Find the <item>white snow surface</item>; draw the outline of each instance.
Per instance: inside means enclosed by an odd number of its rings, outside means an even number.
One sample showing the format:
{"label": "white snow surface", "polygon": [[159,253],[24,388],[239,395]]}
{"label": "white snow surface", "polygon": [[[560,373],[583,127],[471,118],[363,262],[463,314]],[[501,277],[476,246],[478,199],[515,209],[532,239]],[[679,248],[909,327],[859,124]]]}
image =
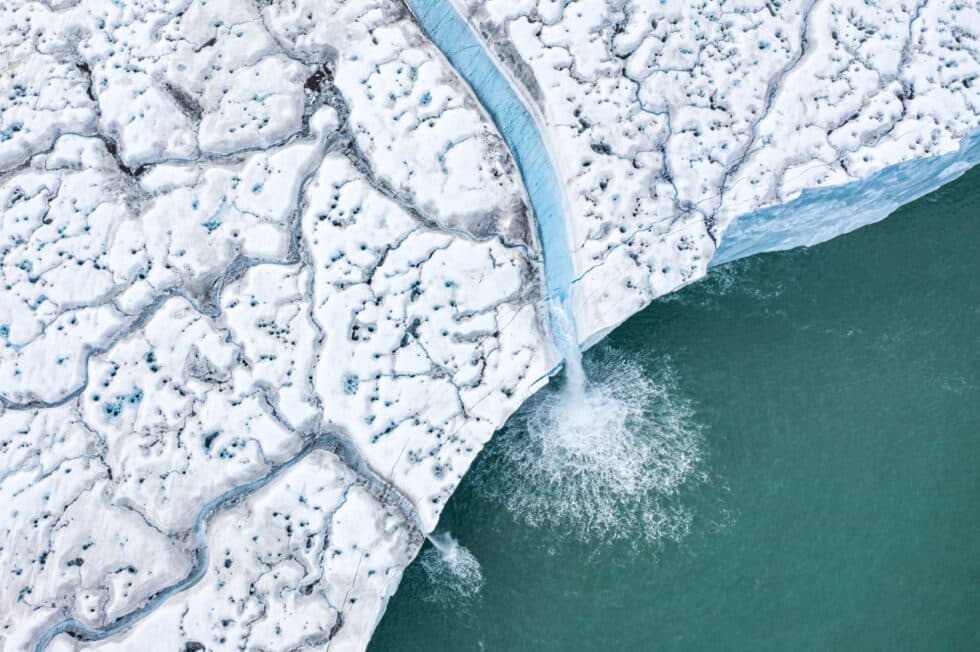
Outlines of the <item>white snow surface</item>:
{"label": "white snow surface", "polygon": [[[518,173],[504,141],[455,72],[397,0],[12,0],[0,11],[0,650],[364,648],[399,580],[474,458],[496,429],[539,387],[558,360],[550,338],[538,236]],[[980,125],[980,6],[951,0],[754,2],[457,0],[536,116],[567,200],[574,267],[573,311],[580,340],[591,343],[655,298],[703,275],[733,222],[824,188],[849,188],[893,166],[952,154]]]}
{"label": "white snow surface", "polygon": [[733,220],[797,198],[803,191],[849,185],[893,165],[957,152],[962,140],[980,126],[980,4],[955,0],[790,0],[786,1],[648,0],[454,0],[537,113],[571,211],[567,224],[577,283],[572,297],[580,341],[590,344],[655,298],[703,276]]}
{"label": "white snow surface", "polygon": [[0,649],[231,649],[364,648],[398,581],[477,452],[555,363],[540,323],[540,259],[522,185],[501,138],[452,70],[399,3],[388,0],[253,2],[222,0],[14,2],[0,8]]}

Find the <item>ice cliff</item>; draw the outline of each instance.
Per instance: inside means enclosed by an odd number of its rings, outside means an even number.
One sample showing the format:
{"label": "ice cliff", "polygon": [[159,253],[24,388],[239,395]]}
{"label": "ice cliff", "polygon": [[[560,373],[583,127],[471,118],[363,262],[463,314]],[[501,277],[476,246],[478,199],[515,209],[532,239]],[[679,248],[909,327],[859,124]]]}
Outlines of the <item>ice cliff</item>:
{"label": "ice cliff", "polygon": [[[960,147],[980,123],[978,41],[980,10],[976,2],[809,0],[794,2],[675,2],[671,0],[562,1],[540,0],[453,0],[538,118],[569,207],[568,236],[576,280],[572,298],[580,339],[590,344],[655,298],[702,276],[717,252],[721,261],[770,249],[815,243],[882,217],[899,204],[943,183],[980,159],[976,147]],[[920,169],[906,166],[900,178],[915,183],[914,192],[895,183],[896,175],[875,176],[893,165],[949,155]],[[788,208],[780,226],[773,225],[777,212],[760,212],[795,200],[809,207],[807,216]],[[870,178],[889,184],[887,190],[866,182]],[[859,205],[869,188],[874,191],[867,206]],[[777,238],[763,234],[776,228],[785,234]]]}
{"label": "ice cliff", "polygon": [[723,2],[498,0],[453,6],[448,0],[54,0],[0,5],[0,648],[7,650],[363,649],[406,567],[479,450],[559,362],[549,315],[557,298],[566,300],[581,342],[589,345],[652,299],[703,276],[708,266],[757,252],[818,242],[879,218],[980,161],[979,6],[960,2]]}

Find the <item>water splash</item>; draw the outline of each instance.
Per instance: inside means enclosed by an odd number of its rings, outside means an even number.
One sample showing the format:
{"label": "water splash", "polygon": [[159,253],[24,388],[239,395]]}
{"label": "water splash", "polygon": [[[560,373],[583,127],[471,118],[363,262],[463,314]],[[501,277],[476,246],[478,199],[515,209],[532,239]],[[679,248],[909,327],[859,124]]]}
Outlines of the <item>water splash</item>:
{"label": "water splash", "polygon": [[548,387],[531,399],[491,443],[487,456],[490,468],[478,484],[478,490],[486,497],[501,503],[519,520],[533,526],[548,526],[577,533],[581,540],[594,543],[626,540],[638,547],[683,536],[690,530],[691,514],[678,497],[684,487],[704,478],[700,468],[700,432],[688,403],[679,398],[668,358],[658,359],[653,375],[636,361],[604,346],[583,363],[569,318],[556,314],[552,318],[557,342],[565,357],[564,384],[558,388]]}
{"label": "water splash", "polygon": [[582,355],[579,345],[574,319],[570,313],[570,308],[554,303],[550,303],[550,321],[553,331],[553,339],[563,358],[566,384],[565,391],[570,402],[581,398],[585,395],[586,377],[582,361]]}
{"label": "water splash", "polygon": [[460,544],[448,532],[444,532],[428,536],[431,546],[422,551],[419,557],[419,563],[424,573],[428,589],[422,596],[424,600],[446,605],[454,604],[460,600],[472,598],[479,594],[483,584],[483,576],[479,562],[469,550]]}

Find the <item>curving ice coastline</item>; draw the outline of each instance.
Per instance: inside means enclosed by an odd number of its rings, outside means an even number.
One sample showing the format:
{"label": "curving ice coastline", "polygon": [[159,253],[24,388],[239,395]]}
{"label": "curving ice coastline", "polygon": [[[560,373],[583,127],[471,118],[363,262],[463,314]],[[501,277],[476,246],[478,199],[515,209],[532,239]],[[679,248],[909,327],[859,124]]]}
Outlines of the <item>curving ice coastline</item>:
{"label": "curving ice coastline", "polygon": [[[871,174],[867,178],[835,187],[803,190],[799,197],[786,203],[765,208],[736,217],[728,228],[708,264],[709,268],[723,265],[739,259],[763,253],[816,245],[883,219],[899,208],[949,183],[980,163],[980,131],[974,131],[962,140],[957,150],[947,154],[898,163]],[[588,348],[604,338],[615,325],[582,338],[581,348]]]}
{"label": "curving ice coastline", "polygon": [[957,150],[948,154],[905,162],[887,167],[862,180],[831,188],[804,190],[799,198],[786,203],[737,217],[728,228],[709,265],[719,265],[759,253],[784,250],[802,246],[812,246],[885,218],[898,208],[952,181],[980,162],[980,132],[975,131],[962,140]]}
{"label": "curving ice coastline", "polygon": [[364,647],[390,595],[476,453],[553,364],[542,337],[540,255],[515,165],[482,110],[401,5],[387,0],[337,3],[168,2],[144,4],[91,1],[58,3],[18,2],[0,7],[3,71],[0,192],[3,280],[0,290],[0,530],[0,647],[11,650],[80,648],[165,649]]}
{"label": "curving ice coastline", "polygon": [[[569,221],[576,281],[572,294],[579,338],[591,344],[654,298],[703,276],[731,225],[766,208],[787,204],[809,189],[837,187],[840,193],[864,192],[869,183],[844,189],[894,165],[951,154],[978,126],[977,56],[974,44],[977,7],[954,2],[865,4],[810,0],[773,6],[760,2],[732,6],[713,3],[615,3],[457,0],[456,9],[464,14],[494,58],[534,104],[570,205]],[[871,209],[848,225],[813,225],[823,238],[884,214]],[[961,159],[968,165],[976,156],[967,150]],[[745,255],[770,246],[744,247]],[[828,194],[819,198],[834,207]],[[923,177],[936,170],[923,167]],[[722,260],[736,256],[732,248]]]}
{"label": "curving ice coastline", "polygon": [[362,648],[446,502],[483,445],[577,345],[589,346],[653,299],[704,276],[708,267],[757,253],[820,242],[877,220],[980,162],[980,67],[976,47],[980,9],[953,2],[871,4],[822,0],[773,4],[512,1],[380,0],[261,2],[174,0],[143,2],[18,0],[0,8],[0,527],[0,650]]}
{"label": "curving ice coastline", "polygon": [[[564,119],[582,126],[570,134],[567,123],[546,114],[571,108],[571,95],[550,102],[540,79],[552,79],[557,93],[568,86],[561,76],[569,61],[554,70],[543,69],[551,45],[567,50],[574,64],[574,49],[606,40],[605,50],[628,62],[622,73],[601,70],[602,61],[588,61],[602,77],[646,91],[626,69],[649,56],[637,42],[654,34],[634,26],[636,15],[657,16],[657,11],[643,4],[613,9],[574,1],[559,9],[534,3],[468,2],[461,0],[406,0],[429,38],[437,45],[479,98],[514,153],[538,221],[550,294],[572,303],[573,325],[582,348],[590,347],[652,299],[702,277],[708,268],[762,252],[814,245],[886,217],[897,208],[947,183],[980,161],[980,101],[970,82],[979,69],[975,55],[960,73],[970,114],[951,119],[941,139],[931,130],[932,146],[922,147],[922,136],[913,130],[888,143],[872,124],[872,144],[839,154],[837,163],[847,175],[828,173],[820,151],[814,150],[812,165],[802,164],[803,150],[792,155],[802,160],[782,170],[785,201],[779,204],[759,193],[746,202],[745,192],[733,189],[736,199],[708,214],[698,205],[714,198],[681,202],[665,209],[655,192],[644,198],[641,189],[629,188],[631,171],[620,185],[638,195],[631,217],[618,207],[606,205],[609,215],[599,215],[601,230],[618,221],[625,238],[607,245],[600,254],[585,257],[592,235],[583,232],[601,204],[590,194],[625,174],[615,166],[618,155],[603,142],[610,126],[582,118],[590,110],[604,110],[577,91],[579,105]],[[651,185],[673,183],[668,149],[671,145],[670,109],[661,113],[648,109],[638,93],[637,101],[616,107],[615,122],[633,134],[643,133],[637,114],[666,117],[667,130],[655,144],[665,158],[645,174]],[[806,69],[801,43],[810,37],[809,18],[822,12],[813,2],[791,7],[802,26],[795,56],[790,42],[782,43],[795,66]],[[603,180],[569,168],[570,152],[581,152],[590,169],[597,164],[608,170]],[[922,6],[908,13],[908,35],[897,66],[910,65],[913,25],[923,18]],[[786,176],[790,171],[820,169],[811,189]],[[738,173],[753,152],[749,149],[725,172],[719,194],[723,195],[728,177]],[[667,7],[660,20],[690,19],[692,11]],[[850,173],[845,158],[861,152],[863,176]],[[613,52],[629,30],[622,27],[623,20],[636,31],[628,37],[629,56]],[[904,98],[900,117],[893,119],[884,135],[908,124]],[[899,93],[914,96],[922,75],[909,79]],[[617,304],[599,314],[587,304],[593,301]],[[766,87],[768,105],[779,105],[772,83]],[[730,185],[753,185],[758,182],[744,175]],[[610,293],[623,271],[627,287]],[[584,194],[571,201],[564,194],[579,187]],[[793,66],[777,70],[776,79],[782,82]],[[912,140],[908,152],[895,149],[894,145]],[[613,104],[617,94],[593,99]],[[836,128],[862,117],[856,112]],[[638,215],[640,210],[650,211],[654,220]],[[635,154],[631,166],[644,169]],[[656,241],[642,241],[651,233],[659,235]],[[844,49],[834,30],[836,50]],[[626,250],[630,263],[616,258]],[[774,157],[763,150],[754,158]],[[941,60],[944,68],[960,62]],[[579,244],[568,234],[578,232]],[[615,21],[616,32],[605,29]],[[937,16],[940,25],[952,22]],[[849,140],[861,142],[856,132]]]}

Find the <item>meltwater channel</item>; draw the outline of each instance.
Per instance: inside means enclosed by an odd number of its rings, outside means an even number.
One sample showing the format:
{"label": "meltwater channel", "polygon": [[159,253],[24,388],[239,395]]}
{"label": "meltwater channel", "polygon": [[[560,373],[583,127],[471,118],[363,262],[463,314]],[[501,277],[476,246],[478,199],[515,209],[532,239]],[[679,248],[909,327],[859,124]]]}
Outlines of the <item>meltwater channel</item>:
{"label": "meltwater channel", "polygon": [[[976,281],[980,251],[980,173],[979,169],[899,210],[884,221],[817,246],[747,258],[713,270],[708,278],[661,299],[632,318],[586,354],[584,365],[594,371],[624,357],[663,389],[647,407],[673,405],[685,425],[699,433],[703,480],[681,484],[662,500],[663,513],[688,513],[687,536],[650,541],[592,536],[548,519],[534,523],[513,507],[535,505],[537,485],[509,463],[529,438],[526,410],[491,440],[446,506],[441,522],[480,562],[483,577],[480,593],[435,602],[428,574],[418,561],[409,568],[371,643],[370,652],[570,652],[602,650],[728,651],[839,650],[977,650],[980,644],[976,615],[980,604],[980,473],[980,311],[980,285]],[[574,496],[546,493],[551,509],[569,509]],[[635,512],[627,502],[617,515],[628,529]]]}
{"label": "meltwater channel", "polygon": [[406,0],[426,35],[440,50],[470,87],[505,139],[517,163],[533,209],[544,257],[546,281],[550,295],[562,301],[574,277],[573,265],[569,249],[570,243],[565,222],[567,211],[563,194],[544,141],[534,119],[505,76],[488,56],[482,44],[449,0]]}
{"label": "meltwater channel", "polygon": [[[804,250],[765,259],[746,260],[716,270],[706,282],[663,300],[629,322],[579,364],[573,321],[560,309],[551,318],[556,344],[566,360],[565,382],[534,397],[488,447],[447,508],[443,521],[461,540],[439,533],[408,573],[372,645],[375,650],[538,649],[820,649],[835,643],[868,650],[885,643],[896,649],[917,649],[922,641],[939,635],[954,650],[969,638],[962,609],[955,609],[956,598],[978,601],[967,585],[945,575],[929,578],[919,592],[934,599],[928,609],[897,591],[871,599],[846,580],[832,587],[833,572],[817,553],[810,568],[767,548],[784,523],[803,521],[824,530],[797,528],[813,541],[831,545],[851,541],[847,528],[869,520],[906,538],[896,549],[916,542],[917,517],[905,528],[891,528],[893,502],[869,496],[883,514],[874,520],[825,485],[796,519],[773,504],[772,487],[808,491],[779,474],[801,471],[781,459],[767,460],[754,429],[774,439],[768,449],[796,446],[813,466],[834,456],[818,447],[828,440],[823,428],[784,428],[773,438],[771,419],[792,424],[807,403],[776,385],[764,400],[751,392],[750,378],[767,387],[767,378],[796,377],[793,368],[766,369],[758,361],[787,364],[793,353],[776,347],[783,359],[738,340],[768,331],[744,332],[740,327],[745,300],[751,316],[777,317],[768,329],[779,332],[782,295],[792,285],[812,311],[815,298],[847,297],[852,281],[838,259],[822,263]],[[423,29],[465,79],[501,131],[518,164],[537,220],[550,296],[562,305],[573,277],[563,193],[533,116],[449,0],[407,0]],[[879,220],[900,206],[956,178],[980,160],[980,138],[975,133],[953,154],[890,168],[861,182],[805,194],[788,204],[743,216],[732,225],[713,263],[714,267],[761,252],[815,244]],[[811,418],[860,433],[869,407],[856,405],[847,382],[827,391],[818,385],[816,396],[836,395],[830,419]],[[922,288],[965,260],[959,251],[944,259],[945,239],[936,237],[929,248],[939,260],[909,263],[930,270],[906,285]],[[870,462],[880,444],[880,428],[854,447],[863,454],[839,463],[844,483]],[[964,222],[963,196],[976,198],[976,173],[952,192],[955,201],[947,223],[975,230],[965,242],[976,242],[975,222]],[[853,321],[872,320],[845,333],[859,345],[880,326],[889,342],[890,324],[880,313],[850,314]],[[898,470],[910,467],[915,483],[934,456],[909,446],[915,459],[885,456]],[[873,541],[866,551],[854,551],[858,565],[876,559],[893,572],[896,556]],[[734,442],[756,485],[736,495],[745,479],[733,471],[726,447]],[[876,261],[886,275],[898,260],[889,253],[857,254],[853,266],[867,270]],[[976,510],[961,512],[945,504],[938,507],[953,527],[976,526]],[[834,610],[839,604],[882,607],[862,623]],[[815,347],[809,324],[781,343],[789,349]],[[963,446],[963,418],[976,424],[976,411],[954,409],[953,440]],[[953,372],[941,390],[971,394],[970,376]],[[844,516],[824,525],[819,517],[827,498],[838,501]],[[754,402],[769,408],[758,423],[743,418]],[[849,357],[838,362],[844,374],[867,372]],[[824,287],[824,264],[843,275]],[[814,586],[812,623],[806,616],[809,586]],[[891,307],[894,298],[880,292],[874,305]],[[756,572],[756,591],[746,593],[742,584]],[[914,365],[914,353],[899,350],[898,361]],[[713,338],[710,343],[689,341],[691,332]],[[963,458],[977,460],[976,447],[966,445]],[[962,335],[963,317],[945,326]],[[671,320],[686,324],[683,333],[672,332]],[[935,498],[927,489],[915,508]],[[738,530],[748,512],[753,528]],[[746,560],[746,548],[766,554]],[[867,243],[867,234],[848,239],[852,243]],[[833,323],[820,335],[839,334]],[[865,413],[850,417],[844,405]],[[721,432],[720,443],[704,435]],[[867,576],[845,564],[863,582]],[[953,474],[963,484],[962,466]],[[945,588],[953,603],[936,592]],[[781,601],[796,611],[780,611]]]}

